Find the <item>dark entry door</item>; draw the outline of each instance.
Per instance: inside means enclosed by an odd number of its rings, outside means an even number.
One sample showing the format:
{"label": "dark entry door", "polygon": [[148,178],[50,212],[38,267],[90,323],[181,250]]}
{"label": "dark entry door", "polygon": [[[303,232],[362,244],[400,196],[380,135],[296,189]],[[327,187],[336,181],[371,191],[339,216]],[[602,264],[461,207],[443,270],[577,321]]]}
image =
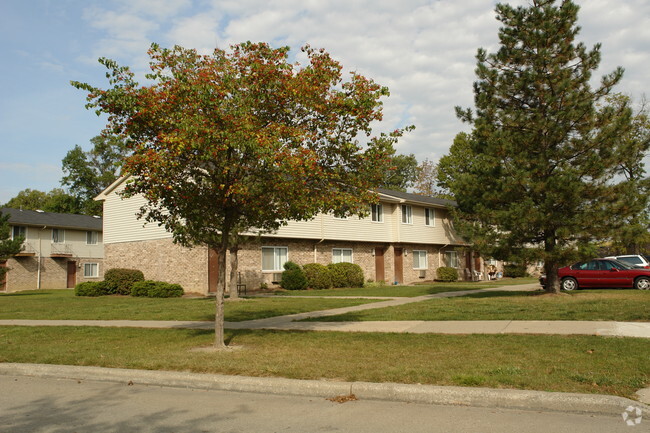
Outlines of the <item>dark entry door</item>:
{"label": "dark entry door", "polygon": [[395,260],[395,281],[400,285],[403,281],[403,248],[394,248]]}
{"label": "dark entry door", "polygon": [[375,247],[375,266],[376,272],[375,281],[379,282],[380,281],[385,281],[385,274],[384,255],[384,251],[383,247]]}
{"label": "dark entry door", "polygon": [[67,264],[67,288],[74,288],[76,284],[76,280],[77,264],[75,261],[68,261]]}
{"label": "dark entry door", "polygon": [[208,293],[216,293],[219,275],[218,260],[219,256],[217,251],[211,248],[208,251]]}

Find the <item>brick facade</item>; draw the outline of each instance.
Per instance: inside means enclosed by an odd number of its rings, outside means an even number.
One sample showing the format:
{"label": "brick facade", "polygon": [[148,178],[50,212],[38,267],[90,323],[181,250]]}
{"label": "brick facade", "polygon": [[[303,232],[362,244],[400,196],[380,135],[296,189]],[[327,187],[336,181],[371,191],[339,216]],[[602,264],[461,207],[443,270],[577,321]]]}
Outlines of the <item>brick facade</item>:
{"label": "brick facade", "polygon": [[[7,271],[5,281],[5,291],[10,292],[29,290],[33,290],[38,288],[45,289],[63,289],[68,288],[68,262],[74,262],[76,270],[74,280],[72,285],[87,281],[100,281],[103,277],[103,259],[93,258],[60,258],[44,257],[40,258],[41,265],[39,274],[39,258],[34,256],[26,256],[24,257],[15,257],[7,260],[6,265]],[[96,263],[98,266],[98,276],[88,278],[84,277],[84,263]]]}
{"label": "brick facade", "polygon": [[[381,247],[384,251],[384,281],[389,284],[396,282],[394,253],[395,247],[387,244],[364,242],[326,241],[273,238],[263,238],[251,241],[242,245],[238,253],[238,269],[241,283],[246,285],[248,290],[257,289],[264,283],[270,287],[274,285],[274,275],[282,271],[262,271],[262,247],[286,247],[288,251],[288,259],[301,265],[309,263],[319,263],[325,265],[332,263],[333,249],[337,248],[352,249],[352,260],[362,268],[366,281],[376,281],[376,264],[375,249]],[[173,243],[171,239],[164,239],[106,244],[105,269],[118,268],[140,269],[147,279],[159,280],[180,284],[188,292],[208,293],[208,252],[206,247],[185,248]],[[403,256],[402,283],[407,284],[433,280],[438,264],[444,265],[439,256],[441,249],[435,246],[427,245],[408,244],[399,246],[406,252]],[[413,269],[413,250],[427,251],[427,269],[423,271],[419,269]],[[226,276],[230,274],[230,259],[229,254],[226,258],[227,269]]]}

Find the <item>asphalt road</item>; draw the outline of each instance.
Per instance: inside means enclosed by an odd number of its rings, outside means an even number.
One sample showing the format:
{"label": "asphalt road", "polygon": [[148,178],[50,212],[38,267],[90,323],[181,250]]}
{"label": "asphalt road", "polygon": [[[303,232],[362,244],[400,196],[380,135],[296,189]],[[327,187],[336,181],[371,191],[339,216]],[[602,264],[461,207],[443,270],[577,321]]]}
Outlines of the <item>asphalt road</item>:
{"label": "asphalt road", "polygon": [[7,433],[160,432],[293,432],[300,433],[321,432],[416,433],[420,432],[515,433],[555,432],[585,433],[650,432],[650,420],[641,420],[640,424],[628,426],[621,416],[602,416],[565,413],[449,406],[361,400],[339,403],[318,397],[296,397],[234,392],[197,390],[118,383],[39,378],[20,376],[0,376],[0,432]]}

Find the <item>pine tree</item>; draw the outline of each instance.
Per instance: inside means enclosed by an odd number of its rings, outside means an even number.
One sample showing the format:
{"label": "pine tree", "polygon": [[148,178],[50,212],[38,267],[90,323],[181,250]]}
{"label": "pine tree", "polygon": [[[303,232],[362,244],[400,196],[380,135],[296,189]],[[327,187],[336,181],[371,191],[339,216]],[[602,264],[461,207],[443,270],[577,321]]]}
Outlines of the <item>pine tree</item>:
{"label": "pine tree", "polygon": [[[0,211],[0,264],[6,263],[6,260],[13,256],[21,251],[24,239],[20,238],[12,239],[10,226],[8,221],[9,219],[9,215],[4,215]],[[0,286],[4,281],[7,270],[5,266],[0,266]]]}
{"label": "pine tree", "polygon": [[621,173],[622,157],[632,154],[630,142],[620,139],[631,125],[631,111],[627,103],[607,104],[605,99],[622,77],[622,67],[603,77],[600,84],[592,89],[592,72],[598,68],[601,59],[599,43],[589,51],[583,43],[574,42],[580,30],[577,25],[578,7],[572,1],[533,0],[529,7],[514,7],[503,4],[496,5],[497,19],[503,23],[499,31],[500,47],[496,53],[489,54],[483,49],[478,49],[476,74],[478,79],[474,84],[475,110],[456,108],[458,117],[474,126],[467,144],[467,160],[460,164],[442,158],[446,178],[441,183],[453,193],[458,203],[457,226],[483,253],[506,259],[544,259],[548,282],[547,290],[558,292],[557,269],[576,256],[581,245],[607,237],[625,216],[633,212],[618,195],[623,191],[632,192]]}

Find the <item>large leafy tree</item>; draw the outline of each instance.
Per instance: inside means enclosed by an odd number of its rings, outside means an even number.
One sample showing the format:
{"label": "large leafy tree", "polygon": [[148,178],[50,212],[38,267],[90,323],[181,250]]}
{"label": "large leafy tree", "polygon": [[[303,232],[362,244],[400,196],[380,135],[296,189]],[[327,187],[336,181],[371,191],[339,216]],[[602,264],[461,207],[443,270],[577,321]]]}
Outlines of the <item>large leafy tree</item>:
{"label": "large leafy tree", "polygon": [[371,122],[382,118],[380,98],[388,94],[387,89],[353,72],[348,82],[342,79],[342,67],[323,50],[302,48],[308,64],[302,66],[288,62],[289,47],[275,49],[266,44],[249,42],[234,46],[228,51],[217,49],[210,55],[200,55],[194,50],[177,47],[165,49],[153,44],[149,52],[152,72],[146,76],[151,84],[140,86],[131,71],[108,59],[99,59],[107,68],[110,87],[106,90],[74,81],[73,86],[89,91],[87,107],[108,114],[108,131],[122,137],[129,137],[128,148],[133,153],[124,160],[123,173],[131,177],[124,195],[142,194],[147,200],[140,217],[162,224],[172,233],[175,241],[185,246],[204,245],[219,252],[220,281],[217,288],[217,311],[215,325],[215,348],[223,347],[223,300],[226,250],[237,243],[241,233],[274,231],[289,220],[309,219],[321,211],[342,215],[366,212],[369,203],[377,199],[372,190],[381,180],[400,130],[359,143],[357,137],[371,137]]}
{"label": "large leafy tree", "polygon": [[409,187],[413,185],[416,180],[418,171],[418,162],[413,154],[405,155],[401,154],[397,154],[391,157],[391,164],[385,172],[382,180],[380,186],[384,188],[405,192]]}
{"label": "large leafy tree", "polygon": [[39,190],[27,189],[21,191],[14,197],[9,200],[3,207],[28,210],[42,210],[47,212],[64,213],[81,213],[81,205],[77,198],[67,193],[63,190],[59,188],[55,188],[48,192],[44,192]]}
{"label": "large leafy tree", "polygon": [[85,151],[78,145],[68,152],[61,162],[64,175],[61,182],[80,203],[82,212],[89,215],[102,215],[102,203],[93,200],[98,194],[116,180],[119,175],[119,170],[127,151],[124,140],[113,135],[100,135],[89,140],[93,145],[91,150]]}
{"label": "large leafy tree", "polygon": [[[9,223],[9,215],[4,215],[0,211],[0,264],[5,264],[7,259],[8,259],[21,251],[24,238],[18,238],[12,239],[11,230]],[[0,266],[0,286],[5,281],[5,277],[7,270],[5,266]]]}
{"label": "large leafy tree", "polygon": [[457,115],[474,128],[463,144],[467,148],[464,162],[453,153],[448,157],[456,161],[440,161],[447,166],[443,187],[450,189],[457,201],[457,227],[486,254],[506,258],[515,257],[544,259],[549,291],[558,292],[557,269],[575,255],[579,246],[594,240],[607,238],[611,230],[621,224],[621,219],[635,211],[625,203],[624,194],[636,194],[635,185],[621,178],[621,165],[629,155],[638,155],[631,141],[622,139],[631,124],[631,111],[627,103],[612,105],[604,100],[623,76],[621,67],[603,77],[597,87],[592,87],[592,74],[600,63],[600,44],[588,50],[583,43],[576,43],[578,6],[568,0],[533,0],[528,7],[514,7],[504,4],[496,5],[497,18],[502,24],[499,33],[500,47],[496,53],[489,54],[483,49],[478,49],[475,85],[475,110],[457,108]]}

